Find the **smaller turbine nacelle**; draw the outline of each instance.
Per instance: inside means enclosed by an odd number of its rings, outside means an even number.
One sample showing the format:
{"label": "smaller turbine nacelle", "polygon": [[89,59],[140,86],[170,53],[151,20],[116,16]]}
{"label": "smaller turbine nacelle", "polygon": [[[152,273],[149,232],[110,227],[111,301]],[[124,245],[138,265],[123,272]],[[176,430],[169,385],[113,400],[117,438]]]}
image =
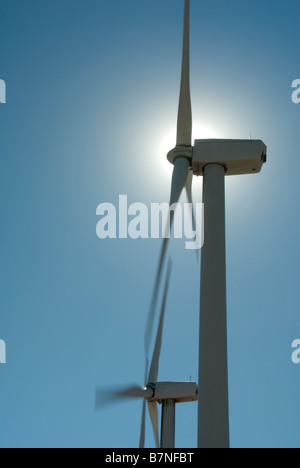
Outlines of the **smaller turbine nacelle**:
{"label": "smaller turbine nacelle", "polygon": [[194,147],[177,147],[170,151],[167,156],[170,163],[174,164],[175,160],[179,157],[185,157],[190,160],[194,175],[198,176],[202,176],[204,167],[210,164],[217,164],[222,165],[225,169],[225,175],[237,175],[259,173],[267,158],[267,146],[260,140],[241,140],[219,139],[203,139],[199,140],[195,140]]}
{"label": "smaller turbine nacelle", "polygon": [[149,401],[155,401],[160,404],[165,400],[172,400],[176,403],[181,403],[197,401],[198,399],[198,385],[194,382],[157,382],[154,384],[149,384],[147,387],[153,389],[153,394]]}

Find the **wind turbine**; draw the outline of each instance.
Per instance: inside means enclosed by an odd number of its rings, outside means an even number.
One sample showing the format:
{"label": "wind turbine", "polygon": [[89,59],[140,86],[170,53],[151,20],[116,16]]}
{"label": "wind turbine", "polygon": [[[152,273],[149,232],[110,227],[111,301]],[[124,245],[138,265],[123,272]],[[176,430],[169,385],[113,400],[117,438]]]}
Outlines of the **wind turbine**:
{"label": "wind turbine", "polygon": [[[196,140],[192,147],[192,116],[190,90],[190,59],[189,42],[190,0],[185,0],[184,31],[181,81],[178,114],[176,147],[168,153],[168,161],[174,165],[171,188],[170,206],[177,201],[185,187],[191,201],[192,175],[203,176],[204,230],[204,244],[201,257],[201,288],[200,311],[198,422],[198,448],[226,448],[230,447],[229,424],[227,344],[226,274],[225,229],[225,176],[234,175],[259,173],[266,160],[267,149],[263,141],[250,139],[244,140]],[[160,256],[148,319],[145,338],[145,352],[148,357],[157,300],[166,256],[168,239],[164,239]],[[170,224],[172,224],[174,213],[170,213]]]}
{"label": "wind turbine", "polygon": [[[204,244],[202,248],[201,265],[200,331],[199,348],[199,383],[189,382],[157,382],[159,360],[165,307],[171,268],[169,264],[155,346],[150,371],[148,375],[149,354],[158,297],[161,287],[168,246],[167,236],[163,241],[145,333],[145,352],[146,358],[145,387],[136,387],[105,393],[99,388],[96,392],[96,408],[108,401],[120,398],[143,398],[143,405],[140,447],[144,447],[146,406],[147,401],[157,445],[158,447],[158,420],[157,403],[163,403],[162,430],[161,447],[170,448],[174,447],[174,433],[175,403],[198,400],[198,448],[230,448],[229,425],[227,339],[226,274],[225,229],[225,176],[234,175],[259,173],[266,160],[267,149],[263,141],[250,139],[244,140],[204,139],[195,141],[192,147],[192,116],[190,92],[190,67],[189,34],[190,0],[185,0],[183,52],[180,93],[178,114],[176,147],[168,153],[168,161],[174,165],[171,187],[170,206],[177,202],[185,188],[191,202],[192,175],[203,176],[204,230]],[[170,210],[169,225],[173,224],[174,212]]]}
{"label": "wind turbine", "polygon": [[[145,381],[146,383],[144,387],[136,386],[132,386],[124,389],[120,389],[105,391],[101,388],[96,388],[95,408],[99,409],[105,404],[121,399],[143,399],[142,416],[139,447],[144,448],[145,442],[146,408],[147,404],[151,420],[155,439],[156,447],[167,448],[173,448],[175,445],[175,404],[193,401],[197,401],[198,388],[195,382],[158,382],[159,362],[161,351],[163,329],[167,297],[171,273],[172,265],[171,261],[169,260],[158,327],[153,354],[149,373],[148,370],[148,360],[146,360],[145,369]],[[162,404],[161,439],[161,445],[159,441],[158,414],[157,403]]]}

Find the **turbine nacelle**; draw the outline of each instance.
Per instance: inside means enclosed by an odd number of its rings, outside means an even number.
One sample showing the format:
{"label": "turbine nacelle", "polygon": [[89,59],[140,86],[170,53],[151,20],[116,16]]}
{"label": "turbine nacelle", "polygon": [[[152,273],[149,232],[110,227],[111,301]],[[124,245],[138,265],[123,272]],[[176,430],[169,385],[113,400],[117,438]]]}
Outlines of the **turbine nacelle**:
{"label": "turbine nacelle", "polygon": [[169,152],[167,157],[170,163],[174,164],[178,157],[186,157],[190,162],[194,175],[198,176],[202,176],[204,167],[210,164],[218,164],[224,166],[226,175],[237,175],[259,173],[267,158],[267,146],[260,140],[248,140],[216,139],[202,139],[195,140],[194,147],[176,147]]}
{"label": "turbine nacelle", "polygon": [[181,403],[197,401],[198,399],[198,385],[194,382],[167,382],[158,382],[149,385],[153,392],[153,396],[148,401],[155,401],[160,404],[165,400],[172,400],[176,403]]}

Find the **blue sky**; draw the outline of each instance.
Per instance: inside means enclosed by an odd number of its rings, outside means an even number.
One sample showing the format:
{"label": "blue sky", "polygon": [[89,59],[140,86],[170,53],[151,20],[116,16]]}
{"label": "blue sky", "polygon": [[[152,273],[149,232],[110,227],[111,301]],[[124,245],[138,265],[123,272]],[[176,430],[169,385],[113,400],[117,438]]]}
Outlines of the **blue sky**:
{"label": "blue sky", "polygon": [[[0,367],[0,447],[135,447],[138,443],[142,402],[129,402],[94,413],[94,393],[96,385],[109,386],[144,382],[144,331],[160,246],[160,240],[99,240],[96,235],[96,208],[100,202],[117,203],[119,194],[127,194],[130,202],[165,202],[169,197],[171,172],[164,155],[174,145],[180,74],[183,0],[113,0],[0,0],[0,76],[7,84],[7,104],[0,104],[1,199],[1,293],[0,336],[7,344],[7,364]],[[268,147],[268,161],[261,174],[226,179],[228,320],[231,441],[233,447],[299,447],[299,401],[300,367],[291,362],[292,341],[300,338],[299,295],[299,119],[300,105],[291,103],[292,81],[300,78],[299,59],[300,0],[221,0],[191,1],[191,83],[195,137],[248,138],[262,138]],[[200,267],[193,252],[185,251],[183,241],[173,241],[170,249],[174,265],[167,311],[160,371],[161,380],[197,380]],[[196,447],[197,404],[177,405],[177,447]],[[201,201],[201,179],[194,180],[194,201]],[[147,421],[147,447],[155,443]]]}

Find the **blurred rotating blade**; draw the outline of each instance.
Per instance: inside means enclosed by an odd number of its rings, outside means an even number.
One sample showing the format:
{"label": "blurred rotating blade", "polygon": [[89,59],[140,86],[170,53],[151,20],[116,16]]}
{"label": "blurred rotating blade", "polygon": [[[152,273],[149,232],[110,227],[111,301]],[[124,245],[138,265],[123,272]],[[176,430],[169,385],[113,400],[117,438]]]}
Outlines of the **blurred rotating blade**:
{"label": "blurred rotating blade", "polygon": [[142,413],[142,417],[141,426],[140,437],[139,448],[144,448],[145,446],[145,433],[146,415],[146,402],[145,398],[143,402]]}
{"label": "blurred rotating blade", "polygon": [[162,338],[163,329],[165,312],[167,298],[170,279],[171,272],[172,268],[172,263],[170,259],[169,260],[168,269],[163,298],[157,335],[156,340],[152,361],[149,375],[148,380],[149,383],[156,383],[158,378],[159,362],[161,350]]}
{"label": "blurred rotating blade", "polygon": [[[140,437],[139,448],[144,448],[145,442],[145,435],[146,415],[146,401],[144,398],[142,410],[141,428],[140,433]],[[146,359],[145,372],[144,380],[145,386],[146,386],[148,378],[148,373],[149,363],[148,359]]]}
{"label": "blurred rotating blade", "polygon": [[117,390],[104,390],[100,388],[96,388],[95,403],[95,409],[100,409],[104,405],[111,403],[117,400],[126,399],[136,399],[143,398],[145,399],[150,398],[153,394],[152,390],[145,387],[132,386],[128,388]]}
{"label": "blurred rotating blade", "polygon": [[[157,299],[160,286],[162,273],[165,261],[169,238],[164,237],[159,259],[159,263],[150,307],[146,326],[145,337],[145,349],[146,357],[149,358],[149,351],[153,328]],[[174,163],[171,189],[170,206],[178,202],[183,189],[186,185],[190,165],[190,161],[185,157],[178,156]],[[171,231],[174,219],[174,212],[171,210],[168,220],[167,232]]]}
{"label": "blurred rotating blade", "polygon": [[158,420],[158,412],[157,403],[153,401],[154,402],[148,402],[148,408],[152,424],[155,439],[156,447],[159,448],[159,439]]}
{"label": "blurred rotating blade", "polygon": [[[171,189],[170,206],[178,202],[182,191],[186,185],[187,180],[190,166],[190,162],[188,158],[184,156],[178,156],[174,162],[174,167],[173,171]],[[172,211],[171,214],[171,221],[173,221],[174,216]]]}
{"label": "blurred rotating blade", "polygon": [[[185,188],[186,190],[188,201],[191,205],[193,203],[192,200],[192,187],[193,175],[193,171],[191,170],[189,170]],[[193,214],[193,228],[195,227],[194,212]]]}
{"label": "blurred rotating blade", "polygon": [[178,113],[177,128],[177,142],[176,146],[191,146],[192,136],[192,115],[190,91],[190,33],[189,29],[190,17],[190,0],[185,0],[184,29],[182,62],[181,83]]}

